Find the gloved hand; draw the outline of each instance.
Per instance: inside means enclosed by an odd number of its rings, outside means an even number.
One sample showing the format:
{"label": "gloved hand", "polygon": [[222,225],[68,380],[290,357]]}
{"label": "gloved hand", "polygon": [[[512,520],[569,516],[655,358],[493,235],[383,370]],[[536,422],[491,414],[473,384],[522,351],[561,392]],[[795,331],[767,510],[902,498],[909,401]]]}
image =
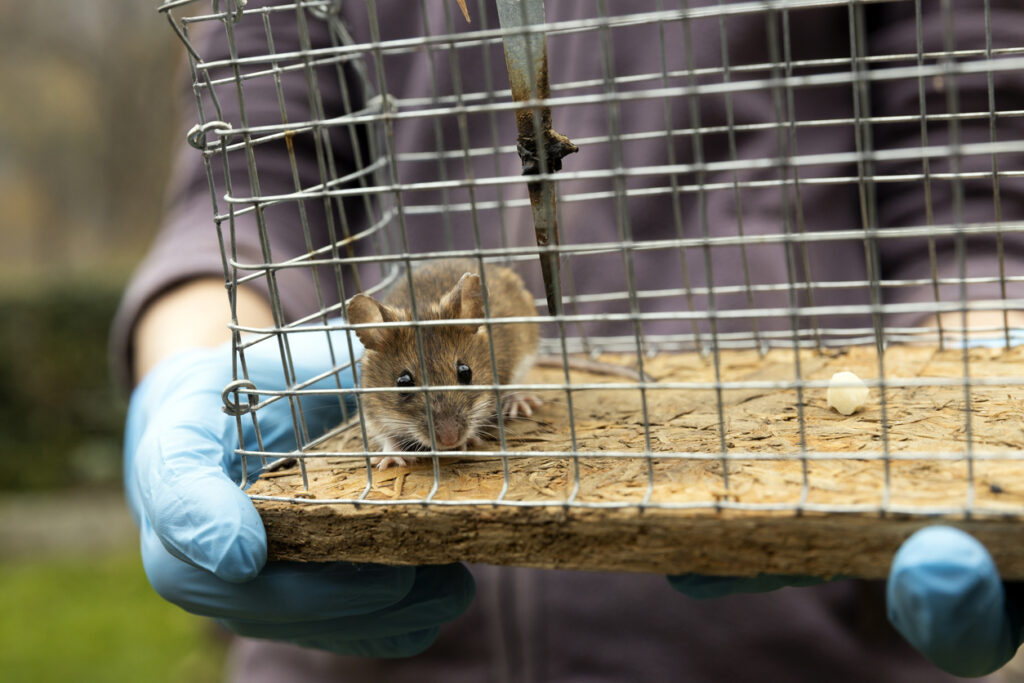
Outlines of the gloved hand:
{"label": "gloved hand", "polygon": [[908,642],[939,667],[956,675],[970,677],[988,674],[1005,664],[1015,653],[1022,641],[1022,604],[1020,592],[1015,585],[1004,586],[993,560],[982,544],[965,532],[946,526],[932,526],[917,531],[901,546],[894,559],[889,575],[886,597],[889,620]]}
{"label": "gloved hand", "polygon": [[[191,612],[218,619],[231,630],[242,635],[273,639],[340,653],[379,657],[409,656],[425,649],[434,641],[441,625],[465,611],[475,592],[472,577],[462,565],[423,567],[392,567],[338,563],[267,563],[267,539],[260,517],[238,482],[241,475],[237,421],[223,413],[222,389],[232,380],[230,347],[186,350],[157,363],[132,394],[126,427],[124,465],[126,496],[140,532],[143,563],[150,582],[161,596]],[[333,367],[326,334],[322,330],[288,334],[296,376],[300,382]],[[277,340],[262,341],[245,352],[249,376],[259,389],[285,389]],[[289,401],[280,400],[259,410],[260,428],[266,450],[287,451],[295,447]],[[302,407],[312,437],[341,420],[338,396],[303,396]],[[335,357],[347,358],[349,348],[343,332],[332,333]],[[244,418],[246,447],[255,449],[256,441],[251,419]],[[337,388],[333,379],[322,380],[312,388]]]}
{"label": "gloved hand", "polygon": [[[996,670],[1012,658],[1024,638],[1024,593],[1015,584],[1004,585],[991,557],[982,544],[965,532],[946,526],[931,526],[918,531],[903,544],[895,556],[889,575],[886,597],[889,620],[907,641],[938,667],[955,675],[968,677],[981,676]],[[689,574],[668,577],[676,589],[693,598],[715,598],[732,594],[765,592],[788,586],[814,585],[824,581],[814,577],[783,575],[763,575],[751,578],[716,577]]]}

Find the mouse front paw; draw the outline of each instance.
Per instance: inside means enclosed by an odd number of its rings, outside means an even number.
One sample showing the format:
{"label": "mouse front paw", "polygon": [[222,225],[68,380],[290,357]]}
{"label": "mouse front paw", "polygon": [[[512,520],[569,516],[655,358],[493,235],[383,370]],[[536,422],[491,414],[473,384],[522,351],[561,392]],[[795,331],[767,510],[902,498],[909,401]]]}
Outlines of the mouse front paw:
{"label": "mouse front paw", "polygon": [[407,456],[377,456],[371,458],[371,464],[375,465],[377,469],[382,471],[387,469],[392,466],[397,467],[405,467],[415,462],[418,458]]}
{"label": "mouse front paw", "polygon": [[543,405],[543,401],[535,395],[531,394],[517,394],[508,395],[504,400],[504,413],[508,418],[529,417],[533,416],[533,411]]}

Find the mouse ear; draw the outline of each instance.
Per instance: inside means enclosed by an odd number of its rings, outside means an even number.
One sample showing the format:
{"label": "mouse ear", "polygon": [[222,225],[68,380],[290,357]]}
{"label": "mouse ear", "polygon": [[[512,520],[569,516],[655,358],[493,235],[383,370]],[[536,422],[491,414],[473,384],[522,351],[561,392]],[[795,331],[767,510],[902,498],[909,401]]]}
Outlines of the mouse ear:
{"label": "mouse ear", "polygon": [[[484,312],[481,283],[479,275],[467,272],[463,275],[455,286],[440,300],[440,311],[442,318],[450,319],[469,318],[484,318]],[[475,332],[477,327],[473,327],[469,332]]]}
{"label": "mouse ear", "polygon": [[[357,294],[349,302],[347,308],[348,320],[349,324],[368,324],[399,321],[401,318],[397,311],[388,306],[381,304],[372,298],[362,294]],[[369,349],[378,350],[390,340],[396,332],[397,328],[364,328],[355,330],[357,336],[365,348]]]}

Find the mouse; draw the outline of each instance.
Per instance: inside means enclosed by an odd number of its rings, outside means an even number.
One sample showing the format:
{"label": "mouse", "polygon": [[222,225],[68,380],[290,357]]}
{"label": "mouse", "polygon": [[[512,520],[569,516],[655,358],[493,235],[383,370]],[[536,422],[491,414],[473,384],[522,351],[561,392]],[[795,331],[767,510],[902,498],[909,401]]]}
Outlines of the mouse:
{"label": "mouse", "polygon": [[[471,259],[445,259],[421,263],[400,274],[396,282],[377,299],[362,293],[351,298],[345,307],[350,325],[410,322],[413,318],[409,281],[415,298],[417,319],[424,321],[448,321],[452,323],[419,327],[425,368],[421,366],[415,330],[413,326],[363,327],[354,330],[363,346],[360,383],[363,388],[393,387],[396,391],[360,393],[360,397],[368,436],[380,450],[409,452],[408,456],[375,456],[370,460],[379,470],[415,463],[417,452],[432,451],[427,395],[416,387],[457,386],[480,386],[478,391],[429,391],[429,407],[437,451],[456,451],[479,445],[498,420],[499,404],[492,385],[520,384],[538,356],[539,330],[538,322],[480,324],[459,321],[485,318],[484,291],[491,318],[537,316],[533,297],[518,274],[503,265],[484,264],[482,278],[479,262]],[[501,390],[501,410],[506,418],[530,417],[542,402],[533,394]],[[494,365],[490,356],[493,341]]]}

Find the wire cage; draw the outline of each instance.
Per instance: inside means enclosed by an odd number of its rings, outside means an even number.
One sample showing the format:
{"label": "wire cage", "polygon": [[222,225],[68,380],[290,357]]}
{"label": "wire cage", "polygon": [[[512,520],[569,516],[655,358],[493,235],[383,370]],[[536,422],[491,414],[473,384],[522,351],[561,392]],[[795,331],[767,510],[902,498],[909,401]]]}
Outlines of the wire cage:
{"label": "wire cage", "polygon": [[[187,137],[203,159],[231,302],[238,287],[261,288],[270,299],[276,325],[258,330],[233,322],[237,381],[225,389],[225,404],[238,418],[245,485],[264,517],[274,557],[409,562],[477,560],[546,566],[749,574],[761,571],[876,576],[884,573],[894,547],[914,528],[942,516],[985,537],[1007,576],[1024,575],[1023,559],[997,537],[1024,514],[1018,312],[1024,309],[1024,163],[1024,8],[995,0],[552,1],[532,0],[216,2],[176,0],[160,6],[187,50],[198,120]],[[433,368],[444,360],[427,340],[455,329],[430,315],[427,295],[408,294],[416,267],[456,258],[484,279],[479,329],[490,342],[483,382],[468,383]],[[409,381],[371,387],[359,366],[361,331],[408,329]],[[439,449],[437,405],[459,392],[489,395],[493,421],[452,450]],[[539,359],[531,373],[502,384],[493,338],[514,323],[540,326]],[[381,437],[393,424],[373,415],[373,397],[414,396],[427,432],[414,447]],[[359,293],[381,302],[403,290],[412,310],[405,316],[353,324],[345,306]],[[537,317],[495,315],[496,306],[513,295],[484,264],[511,266],[534,298]],[[850,416],[838,413],[827,394],[834,372],[853,371],[869,389],[865,405]],[[279,349],[286,389],[262,387],[247,371],[246,356],[262,345]],[[315,374],[300,377],[297,339],[315,335],[329,351]],[[287,405],[276,419],[294,434],[294,447],[275,451],[264,443],[271,409]],[[341,417],[324,435],[309,426],[309,406],[328,397]],[[545,404],[523,417],[498,408],[511,395],[536,394]],[[399,458],[416,451],[414,464],[381,468],[381,443]]]}

